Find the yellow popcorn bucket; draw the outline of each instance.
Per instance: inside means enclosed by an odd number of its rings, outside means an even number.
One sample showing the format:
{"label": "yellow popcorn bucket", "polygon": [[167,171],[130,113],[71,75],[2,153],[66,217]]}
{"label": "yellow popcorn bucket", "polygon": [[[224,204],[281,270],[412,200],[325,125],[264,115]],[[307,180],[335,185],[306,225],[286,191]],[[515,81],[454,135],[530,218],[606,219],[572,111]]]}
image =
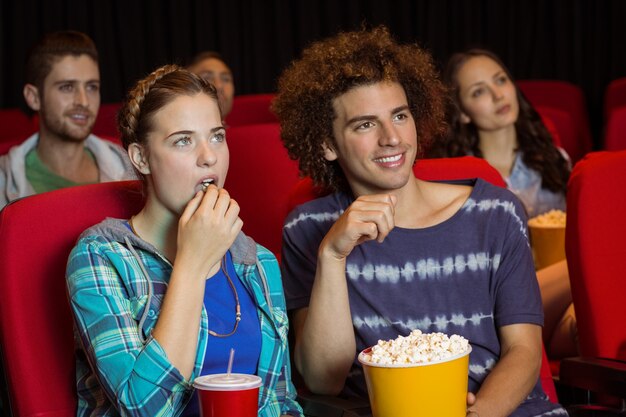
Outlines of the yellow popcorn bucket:
{"label": "yellow popcorn bucket", "polygon": [[467,352],[440,361],[424,363],[395,365],[375,364],[367,361],[365,355],[369,353],[372,348],[367,348],[359,354],[358,359],[363,366],[373,417],[399,417],[403,416],[420,417],[465,417],[467,405],[468,372],[470,347]]}
{"label": "yellow popcorn bucket", "polygon": [[536,269],[538,270],[546,267],[564,259],[565,259],[565,226],[555,225],[534,225],[529,222],[530,240]]}

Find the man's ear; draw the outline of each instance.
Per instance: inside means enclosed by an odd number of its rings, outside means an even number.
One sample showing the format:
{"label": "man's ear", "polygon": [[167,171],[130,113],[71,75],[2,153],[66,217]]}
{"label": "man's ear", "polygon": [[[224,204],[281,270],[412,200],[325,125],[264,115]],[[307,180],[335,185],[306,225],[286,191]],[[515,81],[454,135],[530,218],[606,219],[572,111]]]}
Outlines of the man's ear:
{"label": "man's ear", "polygon": [[150,168],[148,163],[147,158],[146,152],[143,146],[137,143],[131,143],[128,148],[128,154],[132,164],[141,174],[146,175],[150,175]]}
{"label": "man's ear", "polygon": [[23,95],[26,102],[29,107],[34,111],[39,111],[41,107],[41,98],[37,87],[31,84],[25,84],[23,90]]}
{"label": "man's ear", "polygon": [[333,161],[337,159],[337,154],[332,145],[330,145],[328,140],[326,140],[322,142],[322,146],[324,154],[324,158],[329,161]]}

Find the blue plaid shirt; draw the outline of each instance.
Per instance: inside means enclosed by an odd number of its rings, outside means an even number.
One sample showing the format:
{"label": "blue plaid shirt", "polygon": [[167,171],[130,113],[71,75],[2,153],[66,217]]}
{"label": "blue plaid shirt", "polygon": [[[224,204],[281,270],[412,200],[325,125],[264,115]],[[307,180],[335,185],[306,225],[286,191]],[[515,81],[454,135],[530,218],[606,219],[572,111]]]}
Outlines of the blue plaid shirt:
{"label": "blue plaid shirt", "polygon": [[[108,219],[84,232],[70,255],[67,270],[67,284],[76,327],[78,416],[177,416],[182,412],[193,392],[192,381],[201,371],[208,340],[208,322],[206,312],[203,307],[195,367],[189,380],[185,380],[181,373],[168,361],[165,351],[151,335],[157,319],[173,266],[149,244],[130,233],[123,220]],[[259,396],[259,417],[276,417],[286,414],[302,416],[301,408],[295,401],[296,392],[292,384],[287,337],[288,325],[279,267],[273,254],[241,234],[230,249],[237,275],[253,297],[257,307],[261,329],[261,350],[257,372],[263,381]],[[143,266],[150,278],[150,283],[142,270]]]}

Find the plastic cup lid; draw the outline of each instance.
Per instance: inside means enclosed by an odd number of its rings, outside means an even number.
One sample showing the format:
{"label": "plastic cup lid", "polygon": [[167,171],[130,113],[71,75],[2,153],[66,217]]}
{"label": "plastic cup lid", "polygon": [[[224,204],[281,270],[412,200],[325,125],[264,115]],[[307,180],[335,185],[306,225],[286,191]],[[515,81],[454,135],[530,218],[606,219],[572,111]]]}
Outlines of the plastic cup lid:
{"label": "plastic cup lid", "polygon": [[230,391],[252,389],[260,387],[262,385],[262,381],[259,376],[247,374],[231,373],[230,375],[223,373],[225,374],[214,374],[201,376],[195,379],[193,383],[194,388],[219,391]]}

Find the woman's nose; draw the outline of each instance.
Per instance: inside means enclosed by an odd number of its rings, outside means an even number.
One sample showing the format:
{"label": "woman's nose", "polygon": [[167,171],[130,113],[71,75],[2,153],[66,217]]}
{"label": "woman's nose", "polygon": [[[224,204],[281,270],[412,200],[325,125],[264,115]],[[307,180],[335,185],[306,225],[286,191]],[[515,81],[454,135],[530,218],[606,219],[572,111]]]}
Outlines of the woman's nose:
{"label": "woman's nose", "polygon": [[211,166],[215,164],[217,160],[217,155],[211,147],[209,141],[201,141],[198,150],[198,166]]}
{"label": "woman's nose", "polygon": [[500,87],[496,86],[492,88],[492,95],[494,100],[497,101],[503,98],[504,95],[502,90]]}

